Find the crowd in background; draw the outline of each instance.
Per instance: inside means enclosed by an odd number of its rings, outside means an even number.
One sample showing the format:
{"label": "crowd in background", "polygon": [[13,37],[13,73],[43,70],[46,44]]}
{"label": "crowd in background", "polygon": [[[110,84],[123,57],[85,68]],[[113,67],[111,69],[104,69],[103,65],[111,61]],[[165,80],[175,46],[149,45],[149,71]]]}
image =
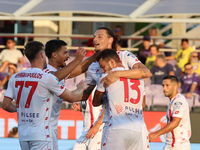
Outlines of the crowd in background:
{"label": "crowd in background", "polygon": [[[189,45],[189,42],[187,38],[183,38],[181,41],[181,48],[174,54],[168,51],[162,52],[158,49],[171,49],[165,45],[165,41],[162,39],[152,39],[153,36],[158,36],[158,30],[155,26],[149,30],[149,35],[144,35],[142,40],[143,40],[142,46],[139,49],[136,54],[139,60],[149,68],[152,74],[151,79],[145,84],[157,84],[162,85],[162,80],[164,76],[169,75],[175,75],[179,80],[180,91],[185,94],[186,98],[191,98],[195,94],[200,95],[199,77],[200,79],[200,68],[199,53]],[[15,40],[11,38],[8,38],[6,44],[6,49],[2,50],[0,54],[1,67],[0,68],[0,89],[3,94],[7,88],[7,85],[9,80],[13,74],[29,67],[24,61],[26,60],[21,51],[15,48],[16,44]],[[128,46],[126,39],[121,39],[121,37],[124,34],[123,27],[118,24],[113,31],[119,36],[117,50],[122,50],[120,49]],[[93,40],[91,39],[84,43],[87,46],[93,46]],[[87,56],[89,56],[93,53],[90,51]],[[74,82],[76,82],[76,79],[70,79]]]}

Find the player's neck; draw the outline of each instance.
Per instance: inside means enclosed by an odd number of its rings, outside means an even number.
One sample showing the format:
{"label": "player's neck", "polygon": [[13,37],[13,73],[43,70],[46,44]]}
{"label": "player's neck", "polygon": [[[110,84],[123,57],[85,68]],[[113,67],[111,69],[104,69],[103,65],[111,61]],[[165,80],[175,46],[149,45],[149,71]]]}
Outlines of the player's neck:
{"label": "player's neck", "polygon": [[58,70],[59,68],[60,70],[60,68],[54,60],[53,62],[50,58],[49,61],[49,63],[48,64],[52,66]]}

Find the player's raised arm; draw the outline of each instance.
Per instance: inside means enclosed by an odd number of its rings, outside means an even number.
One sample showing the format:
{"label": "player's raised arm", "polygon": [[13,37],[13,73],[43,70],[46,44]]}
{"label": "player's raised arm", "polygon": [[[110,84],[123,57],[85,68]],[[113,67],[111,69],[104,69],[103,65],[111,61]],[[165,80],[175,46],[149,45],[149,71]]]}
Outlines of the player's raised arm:
{"label": "player's raised arm", "polygon": [[101,92],[97,90],[96,89],[92,103],[94,107],[99,106],[102,104],[102,100],[104,93],[105,92]]}
{"label": "player's raised arm", "polygon": [[142,79],[151,77],[152,75],[150,71],[145,65],[140,62],[136,64],[131,68],[133,69],[128,70],[124,70],[120,71],[110,72],[106,77],[101,80],[101,82],[104,82],[104,86],[107,87],[111,84],[117,81],[120,77],[132,79]]}
{"label": "player's raised arm", "polygon": [[88,67],[90,66],[92,62],[96,61],[96,57],[98,56],[100,52],[95,52],[94,54],[86,59],[80,64],[71,72],[69,77],[67,78],[71,78],[79,75],[87,71]]}
{"label": "player's raised arm", "polygon": [[75,59],[66,66],[63,68],[53,73],[58,79],[60,81],[68,76],[69,76],[69,75],[82,61],[86,54],[86,50],[81,47],[77,50]]}

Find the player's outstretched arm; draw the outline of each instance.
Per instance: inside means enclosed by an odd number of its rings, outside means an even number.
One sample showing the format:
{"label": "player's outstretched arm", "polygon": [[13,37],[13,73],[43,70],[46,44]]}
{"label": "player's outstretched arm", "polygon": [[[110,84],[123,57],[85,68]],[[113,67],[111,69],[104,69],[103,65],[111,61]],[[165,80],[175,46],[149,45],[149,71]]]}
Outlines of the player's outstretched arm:
{"label": "player's outstretched arm", "polygon": [[168,124],[166,126],[155,132],[150,133],[149,136],[149,140],[150,142],[154,139],[161,135],[165,134],[171,131],[176,128],[179,124],[182,118],[174,117],[173,116],[173,120]]}
{"label": "player's outstretched arm", "polygon": [[75,59],[66,66],[63,68],[53,73],[58,79],[60,81],[68,76],[69,76],[69,75],[79,64],[80,63],[81,63],[86,54],[86,50],[81,47],[77,50]]}
{"label": "player's outstretched arm", "polygon": [[73,111],[82,111],[82,109],[80,103],[76,102],[74,103],[73,104],[71,108]]}
{"label": "player's outstretched arm", "polygon": [[92,63],[95,61],[96,61],[96,57],[98,56],[100,52],[95,52],[93,55],[86,59],[73,70],[68,78],[71,78],[79,75],[87,71],[88,68],[91,64]]}
{"label": "player's outstretched arm", "polygon": [[145,65],[141,63],[139,63],[135,64],[132,68],[133,69],[127,70],[117,71],[113,72],[109,72],[108,75],[101,80],[101,83],[104,82],[104,86],[107,87],[111,84],[117,81],[120,77],[132,79],[142,79],[151,77],[152,75],[150,71]]}
{"label": "player's outstretched arm", "polygon": [[5,111],[12,112],[17,112],[17,110],[16,106],[11,103],[13,99],[7,98],[9,97],[4,97],[2,105],[2,107]]}
{"label": "player's outstretched arm", "polygon": [[82,95],[78,100],[79,101],[86,101],[89,97],[95,87],[95,85],[88,85],[88,88],[85,90],[84,91]]}
{"label": "player's outstretched arm", "polygon": [[94,107],[99,106],[102,104],[102,99],[105,92],[100,92],[97,90],[96,89],[92,103]]}
{"label": "player's outstretched arm", "polygon": [[88,85],[83,81],[82,81],[78,84],[77,85],[77,89],[72,91],[70,91],[66,89],[60,96],[64,101],[67,101],[72,103],[77,101],[82,95],[84,90],[87,89]]}

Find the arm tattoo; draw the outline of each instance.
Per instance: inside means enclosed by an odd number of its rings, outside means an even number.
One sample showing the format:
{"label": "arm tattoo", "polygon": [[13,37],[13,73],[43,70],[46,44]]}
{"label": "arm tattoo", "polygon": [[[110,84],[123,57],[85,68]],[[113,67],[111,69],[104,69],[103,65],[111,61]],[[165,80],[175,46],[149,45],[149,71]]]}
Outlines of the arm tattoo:
{"label": "arm tattoo", "polygon": [[102,104],[102,100],[104,93],[99,92],[95,92],[95,93],[93,101],[95,105],[101,105]]}

